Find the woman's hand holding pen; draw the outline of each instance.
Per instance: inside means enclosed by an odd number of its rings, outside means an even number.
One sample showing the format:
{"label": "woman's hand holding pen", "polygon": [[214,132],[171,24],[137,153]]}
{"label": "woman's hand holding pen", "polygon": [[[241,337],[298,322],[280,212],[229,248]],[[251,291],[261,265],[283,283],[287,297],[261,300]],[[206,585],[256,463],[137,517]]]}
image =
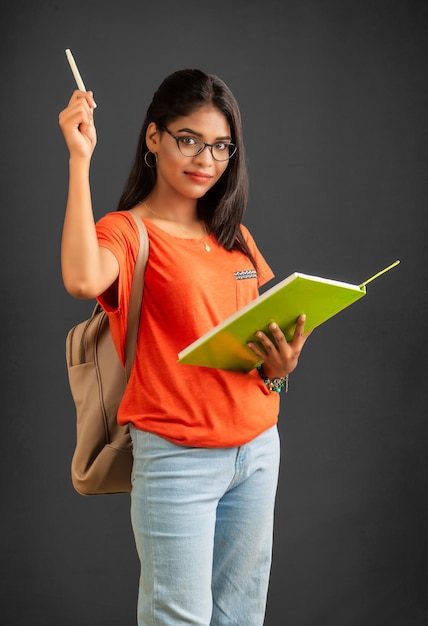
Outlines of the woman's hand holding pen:
{"label": "woman's hand holding pen", "polygon": [[299,357],[307,338],[311,333],[304,333],[304,328],[306,319],[306,315],[301,315],[298,319],[293,339],[288,343],[283,333],[276,323],[270,325],[273,341],[264,333],[260,331],[256,334],[259,344],[250,341],[248,346],[256,356],[263,360],[263,371],[268,378],[283,377],[292,372],[297,366]]}
{"label": "woman's hand holding pen", "polygon": [[80,73],[70,49],[66,49],[65,53],[78,88],[73,94],[66,109],[60,113],[59,120],[60,126],[64,135],[71,157],[76,156],[90,159],[95,148],[96,144],[96,133],[93,118],[93,113],[96,106],[92,91],[87,91]]}
{"label": "woman's hand holding pen", "polygon": [[93,111],[96,107],[92,92],[76,90],[73,94],[68,105],[59,115],[59,123],[71,156],[75,156],[90,159],[95,148],[97,139],[93,116]]}

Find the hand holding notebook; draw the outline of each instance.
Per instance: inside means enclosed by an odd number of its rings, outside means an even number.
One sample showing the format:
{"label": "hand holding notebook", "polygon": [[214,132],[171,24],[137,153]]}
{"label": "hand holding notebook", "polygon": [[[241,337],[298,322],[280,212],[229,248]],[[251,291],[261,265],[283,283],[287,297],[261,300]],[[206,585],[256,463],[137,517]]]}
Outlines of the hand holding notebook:
{"label": "hand holding notebook", "polygon": [[359,285],[351,284],[299,273],[292,274],[205,334],[179,353],[178,363],[247,372],[257,366],[261,361],[247,347],[248,342],[257,342],[256,331],[262,331],[270,337],[269,325],[274,322],[278,324],[288,341],[292,340],[298,318],[302,314],[306,314],[305,333],[309,332],[361,298],[366,294],[366,286],[374,280],[397,265],[398,260]]}

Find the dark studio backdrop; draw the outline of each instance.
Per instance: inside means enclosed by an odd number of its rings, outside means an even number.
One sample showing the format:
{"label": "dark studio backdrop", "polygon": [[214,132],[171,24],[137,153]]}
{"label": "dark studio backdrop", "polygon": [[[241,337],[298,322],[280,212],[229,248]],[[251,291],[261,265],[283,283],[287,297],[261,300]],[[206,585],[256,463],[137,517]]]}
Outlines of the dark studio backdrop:
{"label": "dark studio backdrop", "polygon": [[1,8],[1,331],[2,453],[0,626],[131,626],[135,621],[138,567],[129,520],[128,495],[83,498],[74,492],[68,477],[76,424],[65,368],[64,345],[67,329],[88,315],[94,303],[74,301],[64,290],[60,274],[60,241],[67,187],[67,151],[56,120],[75,86],[63,49],[71,47],[87,86],[95,92],[98,144],[91,168],[95,216],[114,210],[130,166],[143,117],[154,90],[168,73],[184,67],[198,67],[221,76],[234,91],[242,110],[251,182],[251,197],[245,220],[279,279],[295,270],[358,283],[398,258],[402,265],[368,287],[368,296],[314,332],[291,379],[290,393],[282,398],[280,426],[283,453],[276,517],[274,558],[266,624],[270,626],[421,626],[428,623],[427,577],[427,419],[426,317],[428,312],[426,231],[428,178],[427,113],[428,4],[423,0],[284,0],[195,2],[14,0]]}

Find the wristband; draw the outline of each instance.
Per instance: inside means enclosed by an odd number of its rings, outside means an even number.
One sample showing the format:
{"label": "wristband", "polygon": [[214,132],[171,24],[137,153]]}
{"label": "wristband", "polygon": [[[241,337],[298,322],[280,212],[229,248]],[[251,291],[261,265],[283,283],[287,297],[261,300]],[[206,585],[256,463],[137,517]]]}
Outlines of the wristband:
{"label": "wristband", "polygon": [[281,393],[284,389],[286,394],[288,392],[289,382],[289,375],[287,374],[286,376],[278,378],[268,378],[265,374],[263,369],[263,365],[259,365],[257,368],[258,372],[264,383],[267,389],[271,392]]}

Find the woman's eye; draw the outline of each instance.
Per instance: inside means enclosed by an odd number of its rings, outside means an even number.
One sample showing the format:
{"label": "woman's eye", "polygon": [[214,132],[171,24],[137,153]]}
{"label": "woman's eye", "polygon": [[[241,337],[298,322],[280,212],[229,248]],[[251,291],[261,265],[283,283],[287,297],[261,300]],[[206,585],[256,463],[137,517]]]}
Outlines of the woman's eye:
{"label": "woman's eye", "polygon": [[180,141],[184,144],[183,145],[189,146],[193,146],[197,144],[197,140],[195,138],[191,137],[180,137]]}
{"label": "woman's eye", "polygon": [[229,144],[221,142],[215,144],[215,148],[218,150],[223,151],[227,150],[229,148]]}

